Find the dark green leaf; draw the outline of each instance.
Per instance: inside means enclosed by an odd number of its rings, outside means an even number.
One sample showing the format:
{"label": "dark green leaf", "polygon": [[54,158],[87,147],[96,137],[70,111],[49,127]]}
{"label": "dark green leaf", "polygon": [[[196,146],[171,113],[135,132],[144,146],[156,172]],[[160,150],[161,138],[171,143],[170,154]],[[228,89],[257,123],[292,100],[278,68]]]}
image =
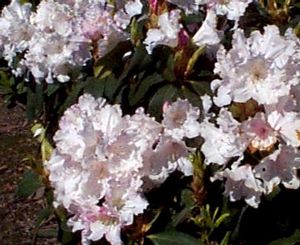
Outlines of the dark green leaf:
{"label": "dark green leaf", "polygon": [[48,84],[47,91],[47,96],[50,96],[58,90],[60,86],[58,83],[53,83],[55,84]]}
{"label": "dark green leaf", "polygon": [[43,88],[42,84],[35,84],[34,87],[28,88],[27,93],[27,98],[26,111],[27,117],[31,120],[35,119],[37,117],[42,113],[43,109],[43,102],[44,104],[43,97]]}
{"label": "dark green leaf", "polygon": [[37,234],[38,237],[45,238],[53,238],[57,237],[58,233],[58,230],[56,229],[42,229],[44,230],[39,230]]}
{"label": "dark green leaf", "polygon": [[148,111],[150,114],[158,119],[161,116],[162,112],[162,107],[165,101],[171,101],[178,96],[178,88],[171,84],[167,84],[159,89],[154,95],[150,101]]}
{"label": "dark green leaf", "polygon": [[4,71],[0,71],[0,94],[8,94],[13,92],[12,87],[14,83],[14,80],[9,78],[8,73]]}
{"label": "dark green leaf", "polygon": [[169,55],[167,59],[166,65],[165,69],[164,69],[162,74],[165,80],[172,82],[172,81],[176,80],[176,77],[174,71],[175,64],[174,60],[174,56],[173,55]]}
{"label": "dark green leaf", "polygon": [[51,208],[44,208],[46,209],[42,209],[39,213],[37,219],[35,223],[35,226],[38,227],[45,221],[53,214],[53,209]]}
{"label": "dark green leaf", "polygon": [[86,84],[85,82],[79,82],[81,83],[76,83],[73,85],[71,90],[68,96],[65,101],[59,109],[58,112],[60,114],[62,114],[65,110],[71,106],[71,105],[76,103],[79,96]]}
{"label": "dark green leaf", "polygon": [[202,81],[189,81],[190,84],[195,92],[200,96],[204,95],[205,94],[211,95],[210,84],[208,82]]}
{"label": "dark green leaf", "polygon": [[119,90],[121,85],[121,81],[117,79],[116,79],[114,75],[108,76],[105,80],[104,94],[109,100],[113,101],[117,95],[117,91]]}
{"label": "dark green leaf", "polygon": [[129,63],[127,65],[119,78],[119,80],[123,80],[124,79],[131,73],[135,73],[139,72],[142,68],[148,66],[151,61],[151,59],[144,47],[143,45],[140,45],[135,48],[132,58],[131,56]]}
{"label": "dark green leaf", "polygon": [[202,103],[199,95],[193,92],[188,88],[183,86],[181,89],[181,91],[183,95],[183,97],[187,99],[193,106],[197,106],[198,107],[202,105]]}
{"label": "dark green leaf", "polygon": [[30,170],[26,172],[25,172],[22,179],[19,183],[17,189],[17,196],[21,198],[26,198],[33,194],[34,193],[41,187],[43,186],[43,184],[41,180],[41,177],[35,172],[31,170]]}
{"label": "dark green leaf", "polygon": [[297,243],[298,242],[300,242],[300,231],[299,229],[295,231],[291,236],[279,239],[276,240],[268,244],[269,245],[293,245]]}
{"label": "dark green leaf", "polygon": [[163,78],[157,73],[152,74],[152,75],[145,78],[140,82],[136,88],[137,89],[131,89],[129,93],[129,102],[132,106],[138,103],[145,95],[151,87],[152,86],[159,83],[163,81]]}
{"label": "dark green leaf", "polygon": [[198,239],[187,234],[181,232],[173,231],[167,231],[165,232],[154,234],[147,236],[153,243],[155,245],[203,245],[203,243]]}
{"label": "dark green leaf", "polygon": [[84,92],[92,95],[96,98],[103,97],[105,84],[105,80],[101,80],[93,77],[91,77],[87,79],[87,83],[85,87],[84,88]]}

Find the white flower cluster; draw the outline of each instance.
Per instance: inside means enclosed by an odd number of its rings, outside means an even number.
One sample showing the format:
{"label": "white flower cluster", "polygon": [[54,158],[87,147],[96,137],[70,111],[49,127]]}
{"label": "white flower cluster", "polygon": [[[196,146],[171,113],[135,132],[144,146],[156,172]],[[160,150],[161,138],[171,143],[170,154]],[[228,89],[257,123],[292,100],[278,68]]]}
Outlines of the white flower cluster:
{"label": "white flower cluster", "polygon": [[128,34],[124,30],[129,23],[132,16],[141,13],[142,9],[142,5],[139,0],[131,1],[118,1],[115,7],[102,0],[62,0],[58,1],[50,0],[43,0],[37,7],[36,12],[31,12],[31,4],[27,3],[23,5],[17,0],[13,0],[10,4],[4,8],[1,14],[0,21],[1,34],[0,35],[0,54],[6,59],[16,75],[21,75],[27,67],[38,82],[46,78],[46,83],[53,83],[53,79],[57,79],[60,82],[65,82],[69,80],[70,68],[85,65],[86,61],[92,57],[97,58],[101,57],[115,47],[117,43],[128,38]]}
{"label": "white flower cluster", "polygon": [[160,124],[143,112],[143,108],[139,108],[133,116],[123,116],[119,105],[108,105],[103,98],[96,99],[87,93],[79,98],[79,102],[68,109],[60,121],[59,128],[54,137],[56,148],[46,166],[49,172],[49,179],[54,188],[55,206],[62,205],[73,215],[68,222],[73,227],[73,231],[82,230],[82,244],[89,244],[89,240],[95,241],[104,237],[112,244],[121,244],[120,232],[123,227],[133,223],[134,215],[141,214],[148,204],[147,200],[143,197],[143,192],[161,184],[173,172],[177,169],[187,176],[192,175],[193,169],[188,157],[192,149],[188,148],[182,138],[192,138],[199,135],[200,124],[197,120],[199,116],[199,110],[193,107],[185,100],[178,99],[175,103],[164,105],[163,120]]}
{"label": "white flower cluster", "polygon": [[[217,16],[226,16],[228,20],[233,20],[235,24],[234,28],[237,28],[240,17],[243,16],[248,6],[253,0],[199,0],[179,1],[181,0],[167,0],[179,8],[170,11],[166,11],[157,15],[157,26],[149,29],[144,43],[149,54],[151,54],[154,47],[161,45],[165,45],[173,48],[179,46],[183,42],[181,33],[187,33],[181,22],[181,16],[184,12],[187,15],[193,13],[199,13],[199,9],[206,8],[206,16],[201,26],[191,38],[193,43],[198,46],[204,45],[213,46],[217,45],[221,42],[222,31],[217,30]],[[154,10],[157,8],[158,1],[150,1],[150,4]]]}
{"label": "white flower cluster", "polygon": [[[28,68],[37,82],[44,80],[48,83],[53,83],[55,79],[62,83],[70,80],[70,73],[72,69],[83,66],[91,58],[97,59],[102,57],[115,47],[119,42],[129,39],[129,33],[125,31],[130,23],[131,17],[141,14],[148,1],[134,0],[125,1],[121,0],[116,1],[96,0],[42,0],[37,7],[36,11],[31,11],[31,4],[27,3],[22,5],[18,0],[12,0],[10,4],[3,9],[0,19],[0,55],[7,60],[15,75],[22,75]],[[150,9],[146,17],[154,19],[156,23],[148,29],[144,43],[148,53],[152,53],[154,47],[161,45],[166,45],[174,48],[183,45],[189,40],[189,31],[185,29],[181,23],[181,17],[183,10],[186,15],[199,12],[200,7],[207,12],[206,17],[200,28],[191,32],[193,36],[191,40],[195,45],[200,46],[204,45],[215,46],[220,43],[222,32],[217,30],[217,15],[225,15],[230,20],[234,20],[237,26],[238,20],[244,13],[251,0],[238,1],[234,0],[226,1],[202,1],[198,0],[178,1],[173,0],[168,3],[178,7],[163,10],[153,18],[150,7],[156,9],[159,1],[149,1]]]}
{"label": "white flower cluster", "polygon": [[[226,179],[225,192],[233,202],[242,198],[250,205],[254,207],[258,206],[262,194],[268,194],[281,183],[286,187],[295,189],[300,187],[300,181],[297,175],[297,171],[300,167],[300,154],[299,150],[300,142],[300,41],[289,28],[283,37],[279,34],[279,30],[276,26],[271,25],[264,27],[264,32],[253,31],[247,39],[242,30],[237,29],[233,35],[232,48],[227,51],[222,45],[217,52],[217,61],[214,72],[221,77],[211,82],[211,88],[216,95],[213,99],[214,104],[221,109],[217,115],[207,111],[205,120],[201,124],[201,134],[205,141],[201,148],[207,164],[215,163],[223,167],[222,171],[218,172],[213,179]],[[244,118],[238,117],[239,113],[244,115]]]}

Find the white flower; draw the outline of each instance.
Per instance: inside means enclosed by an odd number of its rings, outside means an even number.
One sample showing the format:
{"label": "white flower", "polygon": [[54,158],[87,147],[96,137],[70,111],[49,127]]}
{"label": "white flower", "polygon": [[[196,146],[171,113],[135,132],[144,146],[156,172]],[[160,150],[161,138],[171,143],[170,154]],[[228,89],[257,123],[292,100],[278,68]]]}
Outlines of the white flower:
{"label": "white flower", "polygon": [[36,26],[37,29],[43,32],[48,33],[55,32],[62,36],[67,37],[71,34],[73,30],[72,28],[74,16],[72,14],[72,10],[68,5],[55,2],[52,0],[43,1],[38,5],[36,13],[32,14],[30,19],[32,24]]}
{"label": "white flower", "polygon": [[298,150],[294,148],[280,145],[279,149],[275,151],[270,155],[265,158],[255,167],[254,171],[255,177],[262,179],[266,187],[267,193],[271,193],[274,187],[282,183],[287,188],[295,189],[299,188],[300,184],[300,180],[297,176],[296,170],[300,168],[300,154]]}
{"label": "white flower", "polygon": [[114,20],[116,21],[117,25],[123,28],[124,30],[130,23],[130,21],[133,16],[141,14],[142,12],[143,5],[140,0],[131,0],[127,1],[124,1],[122,8],[118,10],[116,14],[114,16]]}
{"label": "white flower", "polygon": [[[291,38],[280,36],[279,29],[275,26],[266,26],[263,35],[258,31],[252,32],[249,38],[245,37],[242,30],[239,29],[235,31],[232,43],[232,49],[227,52],[222,45],[217,54],[217,61],[214,72],[220,76],[221,80],[214,80],[211,85],[212,91],[217,91],[217,96],[213,99],[217,106],[221,106],[228,105],[231,101],[238,102],[245,102],[251,98],[255,100],[260,104],[273,104],[278,102],[279,98],[290,93],[291,87],[298,84],[300,74],[294,66],[299,66],[299,57],[293,55],[295,51],[299,50],[299,45]],[[289,69],[291,65],[294,69]]]}
{"label": "white flower", "polygon": [[276,111],[273,111],[273,112],[269,114],[268,119],[269,124],[277,131],[281,138],[285,141],[287,145],[290,145],[294,147],[299,147],[300,145],[300,114],[295,112],[287,112],[282,114]]}
{"label": "white flower", "polygon": [[240,136],[239,131],[240,124],[233,118],[230,112],[222,108],[219,115],[218,122],[218,127],[209,121],[209,118],[205,118],[201,124],[200,135],[204,138],[204,142],[201,149],[205,157],[205,164],[215,163],[221,165],[226,164],[231,158],[235,157],[239,157],[243,155],[243,153],[247,146],[246,141]]}
{"label": "white flower", "polygon": [[198,11],[198,4],[196,4],[195,0],[169,0],[167,1],[175,5],[180,8],[182,8],[185,12],[187,14],[197,13]]}
{"label": "white flower", "polygon": [[161,184],[171,173],[177,169],[181,171],[186,175],[191,175],[193,171],[191,163],[188,159],[190,150],[183,141],[162,134],[163,126],[147,115],[141,107],[131,116],[123,116],[119,105],[107,105],[103,98],[95,99],[91,95],[85,94],[79,98],[79,102],[66,110],[59,124],[59,128],[54,137],[56,147],[49,161],[44,164],[49,172],[49,179],[54,189],[54,206],[62,205],[74,216],[67,222],[73,227],[73,231],[81,230],[82,236],[82,244],[89,244],[89,240],[95,241],[105,237],[107,241],[113,244],[122,244],[121,237],[121,230],[124,226],[131,225],[134,220],[134,215],[141,214],[148,204],[143,195],[146,179],[152,181],[148,188]]}
{"label": "white flower", "polygon": [[211,8],[218,15],[226,15],[229,20],[234,20],[237,26],[237,23],[240,17],[244,15],[245,11],[248,6],[253,0],[196,0],[194,1],[198,4],[206,4],[208,8]]}
{"label": "white flower", "polygon": [[216,30],[217,24],[217,17],[214,11],[208,10],[207,13],[206,17],[202,25],[193,37],[192,40],[197,46],[208,45],[216,45],[220,43],[220,37],[219,37],[217,29]]}
{"label": "white flower", "polygon": [[247,204],[255,208],[257,208],[260,202],[260,197],[264,191],[260,181],[256,179],[253,173],[251,165],[245,164],[247,165],[239,166],[233,165],[232,169],[226,169],[222,172],[216,173],[215,179],[221,179],[226,178],[225,187],[225,194],[228,195],[231,201],[236,201],[244,199]]}
{"label": "white flower", "polygon": [[199,136],[200,132],[200,125],[198,121],[197,121],[200,115],[200,112],[198,108],[194,107],[186,100],[177,99],[177,101],[171,104],[165,103],[163,107],[163,119],[162,123],[165,128],[165,134],[169,135],[176,139],[181,140],[185,137],[189,138],[193,138]]}
{"label": "white flower", "polygon": [[17,53],[21,53],[27,49],[32,36],[34,32],[34,27],[30,23],[31,5],[30,3],[22,4],[17,0],[12,0],[8,6],[4,7],[1,14],[0,23],[1,32],[0,35],[0,49],[3,53],[4,58],[8,61],[9,66],[13,66],[12,62]]}
{"label": "white flower", "polygon": [[149,149],[143,153],[143,159],[144,163],[143,170],[144,174],[152,181],[151,185],[149,182],[147,187],[152,186],[163,183],[172,172],[177,169],[181,170],[186,176],[190,176],[193,172],[191,163],[188,159],[189,154],[189,150],[183,141],[179,141],[168,136],[162,136],[154,150],[150,146]]}
{"label": "white flower", "polygon": [[165,45],[171,47],[176,47],[178,43],[178,35],[182,27],[180,23],[179,22],[181,10],[172,10],[172,11],[164,13],[158,17],[158,28],[153,28],[148,30],[146,40],[145,38],[144,43],[149,54],[151,54],[153,49],[157,46],[160,45]]}

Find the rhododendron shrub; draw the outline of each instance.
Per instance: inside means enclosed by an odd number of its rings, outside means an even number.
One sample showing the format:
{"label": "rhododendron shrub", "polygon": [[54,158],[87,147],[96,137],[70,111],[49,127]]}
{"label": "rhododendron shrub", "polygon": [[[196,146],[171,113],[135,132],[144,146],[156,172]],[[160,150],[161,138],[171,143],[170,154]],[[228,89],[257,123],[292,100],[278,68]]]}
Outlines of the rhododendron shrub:
{"label": "rhododendron shrub", "polygon": [[[255,215],[263,217],[267,211],[290,210],[288,205],[300,206],[299,200],[275,202],[287,193],[298,193],[300,161],[300,44],[299,4],[295,1],[209,0],[111,0],[57,0],[25,1],[13,0],[7,5],[1,4],[0,27],[0,92],[9,104],[24,103],[29,119],[39,121],[33,128],[34,135],[40,141],[43,164],[37,171],[42,176],[53,206],[60,222],[59,232],[64,235],[66,226],[79,235],[82,244],[104,243],[117,244],[163,244],[163,240],[175,244],[266,244],[282,236],[287,236],[300,225],[293,215],[285,220],[287,228],[281,233],[272,230],[284,230],[273,218],[281,215],[271,215],[258,224]],[[264,230],[272,231],[258,238]],[[297,237],[297,231],[290,239]]]}

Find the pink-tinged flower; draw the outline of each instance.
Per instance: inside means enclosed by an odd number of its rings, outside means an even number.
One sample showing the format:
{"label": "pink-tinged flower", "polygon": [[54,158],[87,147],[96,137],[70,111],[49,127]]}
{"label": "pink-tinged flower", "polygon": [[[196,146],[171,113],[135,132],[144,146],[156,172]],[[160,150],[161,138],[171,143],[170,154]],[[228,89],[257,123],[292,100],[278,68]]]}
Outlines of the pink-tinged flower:
{"label": "pink-tinged flower", "polygon": [[249,38],[246,38],[242,30],[237,29],[233,35],[232,48],[227,52],[222,45],[217,53],[217,61],[214,72],[222,78],[214,80],[211,85],[212,90],[217,92],[214,102],[219,106],[229,105],[232,102],[245,102],[251,98],[255,100],[260,104],[276,104],[282,96],[289,95],[292,86],[299,84],[299,63],[300,57],[294,55],[295,52],[299,51],[300,46],[294,39],[289,36],[280,36],[279,29],[275,26],[270,25],[265,27],[263,35],[258,31],[252,32]]}
{"label": "pink-tinged flower", "polygon": [[295,147],[299,147],[300,145],[300,114],[295,112],[287,112],[282,114],[276,111],[272,111],[268,116],[268,121],[272,128],[277,131],[280,136],[285,142],[288,145]]}
{"label": "pink-tinged flower", "polygon": [[263,159],[254,169],[254,173],[256,177],[262,180],[265,186],[267,193],[271,193],[274,187],[282,183],[286,188],[295,189],[299,188],[300,184],[300,180],[297,176],[297,171],[300,167],[300,153],[298,149],[287,146],[280,145],[279,149],[275,151],[270,155]]}
{"label": "pink-tinged flower", "polygon": [[118,26],[125,30],[128,26],[130,23],[132,17],[138,15],[139,15],[142,13],[143,5],[141,1],[139,0],[130,0],[128,1],[116,1],[115,6],[116,4],[115,9],[116,13],[114,15],[114,20]]}
{"label": "pink-tinged flower", "polygon": [[218,173],[214,176],[214,180],[219,179],[226,179],[225,184],[225,195],[229,196],[231,201],[236,201],[244,199],[247,204],[255,208],[257,208],[260,202],[260,196],[264,193],[264,189],[260,180],[256,179],[253,173],[251,165],[245,164],[247,165],[238,166],[234,164],[231,169],[226,169],[223,171]]}
{"label": "pink-tinged flower", "polygon": [[154,48],[155,47],[159,45],[164,45],[175,48],[178,45],[179,33],[182,27],[182,26],[179,21],[181,16],[180,17],[181,11],[177,9],[178,10],[173,10],[169,12],[166,12],[158,16],[158,28],[152,28],[148,30],[146,40],[145,38],[144,43],[149,54],[151,54]]}
{"label": "pink-tinged flower", "polygon": [[171,104],[166,102],[163,107],[163,119],[162,124],[164,127],[164,133],[171,136],[176,139],[181,140],[185,137],[189,138],[193,138],[199,136],[200,132],[200,125],[198,121],[200,114],[200,112],[198,108],[192,106],[187,100],[177,99],[177,101]]}
{"label": "pink-tinged flower", "polygon": [[271,126],[267,121],[266,115],[263,113],[257,113],[254,118],[251,118],[241,124],[241,129],[243,133],[243,137],[246,137],[249,142],[249,146],[248,146],[253,153],[257,150],[262,151],[267,151],[271,150],[278,140],[278,135],[277,133]]}
{"label": "pink-tinged flower", "polygon": [[[188,158],[188,156],[192,150],[186,146],[185,142],[164,134],[164,126],[145,114],[143,108],[138,108],[135,114],[131,116],[123,116],[119,105],[109,106],[103,98],[96,99],[90,95],[85,94],[79,98],[79,102],[66,110],[59,124],[59,128],[54,137],[56,147],[49,161],[44,164],[49,172],[49,180],[54,188],[55,206],[63,205],[73,216],[68,223],[73,227],[73,231],[81,230],[83,244],[98,240],[104,237],[112,244],[122,244],[120,232],[122,228],[133,223],[134,216],[142,213],[148,204],[143,195],[144,190],[161,184],[171,173],[177,169],[185,175],[189,175],[193,173],[192,165]],[[145,180],[150,180],[151,184],[146,187]],[[172,130],[183,125],[179,124],[174,126]],[[186,108],[193,108],[188,103]]]}
{"label": "pink-tinged flower", "polygon": [[204,139],[204,142],[201,149],[205,157],[205,164],[215,163],[221,165],[226,164],[231,158],[235,157],[239,157],[243,155],[244,151],[247,147],[247,142],[240,134],[240,123],[235,120],[232,116],[230,112],[223,108],[222,108],[217,119],[218,126],[208,120],[211,118],[205,118],[203,122],[201,123],[200,134]]}
{"label": "pink-tinged flower", "polygon": [[188,159],[190,149],[186,146],[184,142],[175,139],[168,136],[162,136],[159,140],[158,144],[154,148],[150,147],[144,152],[143,157],[143,171],[148,179],[151,181],[147,183],[147,188],[155,186],[160,184],[164,182],[171,173],[178,169],[182,172],[187,176],[192,175],[193,171],[191,163]]}

